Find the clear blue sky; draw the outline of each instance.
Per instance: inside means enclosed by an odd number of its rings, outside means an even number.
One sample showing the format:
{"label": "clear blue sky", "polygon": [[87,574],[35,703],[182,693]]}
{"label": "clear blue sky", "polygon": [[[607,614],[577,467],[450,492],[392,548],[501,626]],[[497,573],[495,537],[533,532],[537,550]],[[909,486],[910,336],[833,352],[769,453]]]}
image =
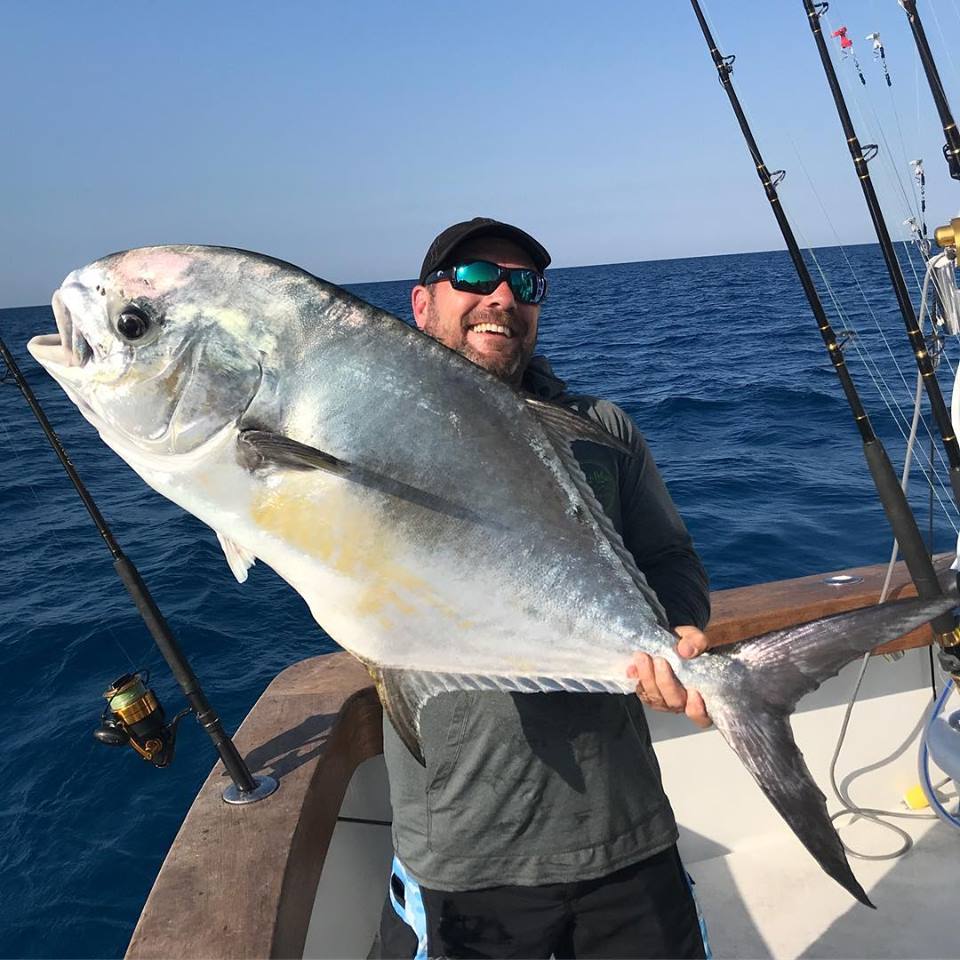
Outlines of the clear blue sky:
{"label": "clear blue sky", "polygon": [[[0,82],[4,103],[0,148],[3,188],[0,194],[0,307],[44,302],[69,270],[115,249],[171,241],[243,246],[288,259],[338,283],[412,277],[432,235],[454,220],[481,214],[517,221],[543,240],[560,266],[778,248],[780,239],[690,8],[683,0],[583,4],[561,0],[463,5],[431,2],[167,2],[3,0],[0,4]],[[738,54],[735,80],[770,168],[788,168],[783,200],[807,244],[837,243],[800,166],[798,150],[844,244],[874,239],[799,0],[709,0],[707,7],[723,51]],[[917,87],[912,39],[897,0],[834,0],[830,13],[833,27],[846,22],[869,82],[862,141],[878,139],[871,110],[876,109],[896,155],[926,158],[930,220],[942,221],[958,213],[960,186],[948,180],[939,151],[942,139],[926,86]],[[960,112],[960,80],[942,38],[960,39],[958,0],[922,0],[921,6],[953,104]],[[889,97],[864,36],[876,29],[885,40],[904,143],[902,149]],[[879,160],[873,166],[895,233],[906,213]]]}

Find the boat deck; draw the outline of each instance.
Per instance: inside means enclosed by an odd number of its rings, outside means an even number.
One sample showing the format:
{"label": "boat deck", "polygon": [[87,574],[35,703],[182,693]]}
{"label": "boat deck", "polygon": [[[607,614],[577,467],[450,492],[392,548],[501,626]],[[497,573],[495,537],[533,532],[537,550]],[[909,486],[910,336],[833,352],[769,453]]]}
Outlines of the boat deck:
{"label": "boat deck", "polygon": [[[225,774],[217,764],[192,806],[160,872],[128,948],[128,957],[366,957],[370,954],[385,894],[391,854],[387,784],[381,755],[380,708],[365,670],[345,653],[295,663],[274,680],[242,725],[235,740],[253,770],[279,778],[280,790],[266,801],[237,809],[222,803]],[[716,957],[959,957],[952,929],[952,890],[960,858],[960,832],[936,820],[901,821],[918,840],[906,856],[890,861],[852,861],[853,869],[878,906],[876,912],[858,904],[816,865],[715,730],[697,732],[683,716],[648,714],[666,787],[680,824],[680,849],[696,886]],[[854,800],[864,806],[897,809],[906,791],[917,783],[916,754],[922,718],[931,701],[927,627],[890,646],[907,649],[901,660],[872,657],[838,770]],[[843,571],[864,578],[841,590],[824,585],[824,575],[715,593],[710,641],[721,644],[876,601],[884,566]],[[792,721],[795,737],[818,784],[826,792],[830,759],[859,665],[854,663],[803,701]],[[841,834],[863,852],[887,852],[899,843],[893,835],[862,821]],[[910,592],[901,566],[894,595]]]}
{"label": "boat deck", "polygon": [[[949,918],[949,895],[960,864],[960,832],[935,819],[895,819],[917,842],[903,857],[873,862],[851,858],[852,868],[878,909],[865,908],[825,874],[779,818],[717,731],[696,732],[683,717],[654,715],[651,724],[666,787],[680,824],[680,849],[705,918],[714,958],[937,958],[960,957],[960,948]],[[901,798],[917,781],[916,761],[921,717],[931,701],[926,650],[910,650],[898,662],[874,659],[866,674],[838,767],[838,775],[859,805],[906,811]],[[366,955],[375,935],[391,854],[389,827],[342,822],[337,825],[319,887],[303,956],[314,959]],[[818,784],[827,791],[829,764],[859,664],[852,664],[819,690],[793,722],[796,739]],[[343,802],[343,816],[387,820],[390,815],[382,757],[375,757],[359,767]],[[863,853],[886,854],[898,848],[901,838],[873,823],[840,820],[843,839]],[[831,796],[828,809],[840,809]]]}
{"label": "boat deck", "polygon": [[[657,725],[660,739],[657,746],[666,786],[681,826],[680,849],[695,886],[716,958],[768,957],[943,958],[960,956],[960,947],[950,920],[951,893],[960,867],[960,832],[937,819],[894,819],[916,842],[902,857],[890,860],[850,859],[851,867],[877,909],[864,907],[824,873],[785,825],[715,731],[663,740],[675,717]],[[837,766],[838,779],[860,807],[908,812],[902,797],[918,782],[917,765],[921,719],[931,702],[926,651],[913,650],[897,661],[871,660]],[[828,810],[841,809],[829,788],[829,765],[860,664],[853,664],[822,686],[792,721],[795,736],[816,782],[828,795]],[[902,839],[874,823],[844,817],[838,821],[840,835],[848,845],[865,854],[885,854],[899,849]],[[956,693],[947,708],[957,709]]]}
{"label": "boat deck", "polygon": [[[790,836],[764,834],[743,842],[735,852],[690,864],[715,958],[947,958],[960,956],[950,913],[950,894],[960,861],[957,831],[938,821],[903,821],[916,844],[905,856],[893,861],[851,861],[858,878],[877,907],[875,912],[843,896],[838,897],[819,869]],[[900,842],[893,834],[883,833],[881,839],[868,845],[878,850],[885,841],[890,849]]]}

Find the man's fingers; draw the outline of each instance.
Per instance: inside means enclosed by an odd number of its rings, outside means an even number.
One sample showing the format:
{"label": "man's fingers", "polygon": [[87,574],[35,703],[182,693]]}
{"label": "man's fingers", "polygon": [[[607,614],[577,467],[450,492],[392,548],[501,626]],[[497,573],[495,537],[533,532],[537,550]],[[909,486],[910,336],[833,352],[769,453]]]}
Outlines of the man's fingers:
{"label": "man's fingers", "polygon": [[706,728],[712,726],[712,721],[707,712],[702,696],[698,690],[687,690],[687,695],[685,713],[690,720],[699,727]]}
{"label": "man's fingers", "polygon": [[[672,713],[685,713],[689,719],[699,727],[708,727],[713,725],[699,690],[689,690],[678,680],[669,663],[662,657],[652,657],[646,653],[634,653],[632,662],[627,668],[627,676],[637,681],[637,695],[650,709],[668,711]],[[707,647],[706,637],[695,627],[677,627],[677,633],[681,639],[677,645],[678,651],[685,639],[689,639],[696,649],[696,654],[702,653]],[[684,636],[683,631],[692,631],[692,635]]]}
{"label": "man's fingers", "polygon": [[704,633],[693,625],[681,625],[676,627],[674,631],[678,638],[676,648],[679,655],[685,658],[692,658],[704,652],[708,646],[708,639]]}
{"label": "man's fingers", "polygon": [[705,728],[713,725],[701,694],[697,690],[685,688],[677,679],[668,661],[661,657],[651,658],[648,654],[636,652],[626,674],[637,681],[636,694],[643,703],[653,710],[683,713],[698,727]]}
{"label": "man's fingers", "polygon": [[627,672],[635,675],[637,682],[636,693],[640,700],[655,709],[665,709],[663,698],[657,685],[653,661],[649,655],[644,653],[635,653],[632,666],[634,669]]}
{"label": "man's fingers", "polygon": [[639,699],[653,709],[678,713],[683,712],[686,704],[687,696],[685,688],[680,684],[668,662],[662,658],[652,658],[646,653],[636,653],[631,664],[628,668],[628,676],[637,680],[636,692]]}
{"label": "man's fingers", "polygon": [[653,660],[654,676],[658,690],[667,709],[676,712],[683,712],[687,699],[687,693],[685,689],[676,678],[671,667],[663,658],[658,657]]}

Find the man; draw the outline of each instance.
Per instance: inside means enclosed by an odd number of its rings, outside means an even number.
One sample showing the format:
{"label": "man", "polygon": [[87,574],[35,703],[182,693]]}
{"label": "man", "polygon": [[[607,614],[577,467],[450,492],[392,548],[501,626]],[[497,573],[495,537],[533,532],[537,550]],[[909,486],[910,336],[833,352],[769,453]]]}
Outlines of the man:
{"label": "man", "polygon": [[[705,951],[696,907],[675,846],[677,832],[639,700],[616,695],[459,693],[437,696],[424,707],[420,728],[427,769],[416,763],[385,720],[384,749],[391,785],[396,857],[381,926],[382,957],[703,957]],[[413,315],[418,328],[516,388],[577,411],[598,422],[633,449],[633,457],[590,442],[578,441],[573,449],[593,489],[653,589],[652,605],[678,636],[678,654],[689,658],[705,650],[709,600],[706,575],[645,444],[629,417],[612,403],[568,393],[543,357],[533,357],[549,255],[540,243],[518,227],[477,217],[444,230],[429,247],[412,294]],[[638,654],[627,673],[637,679],[637,697],[653,709],[685,712],[698,726],[710,725],[701,695],[680,685],[666,661]]]}

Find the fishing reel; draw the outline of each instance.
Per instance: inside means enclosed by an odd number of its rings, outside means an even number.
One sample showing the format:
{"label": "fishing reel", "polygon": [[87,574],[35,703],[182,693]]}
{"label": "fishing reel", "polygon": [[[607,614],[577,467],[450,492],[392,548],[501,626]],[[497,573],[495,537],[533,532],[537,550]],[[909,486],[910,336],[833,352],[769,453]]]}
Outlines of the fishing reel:
{"label": "fishing reel", "polygon": [[935,242],[942,248],[946,250],[952,249],[956,255],[957,242],[960,237],[960,218],[953,218],[950,223],[936,228],[934,232]]}
{"label": "fishing reel", "polygon": [[143,758],[159,768],[166,767],[173,761],[177,729],[180,722],[192,709],[188,707],[181,711],[169,723],[165,722],[165,713],[155,693],[148,686],[150,673],[137,671],[131,674],[125,674],[113,682],[103,695],[107,702],[101,717],[101,724],[94,732],[94,737],[98,742],[111,746],[129,745]]}

